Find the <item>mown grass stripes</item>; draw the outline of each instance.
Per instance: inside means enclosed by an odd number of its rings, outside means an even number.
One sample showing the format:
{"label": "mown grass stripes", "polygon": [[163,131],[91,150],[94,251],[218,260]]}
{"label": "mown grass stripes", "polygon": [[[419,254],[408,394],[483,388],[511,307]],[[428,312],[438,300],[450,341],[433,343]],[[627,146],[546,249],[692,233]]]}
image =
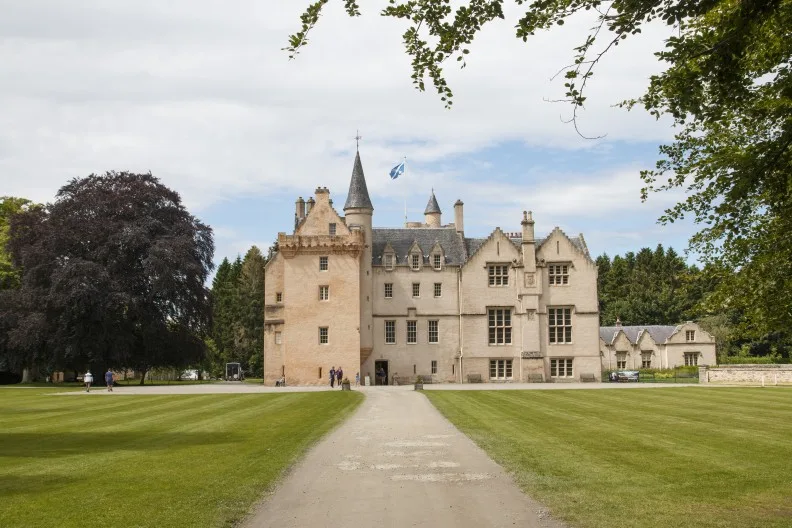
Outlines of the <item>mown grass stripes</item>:
{"label": "mown grass stripes", "polygon": [[360,393],[338,392],[276,394],[140,396],[126,395],[55,395],[48,389],[1,389],[0,400],[0,527],[140,526],[229,526],[242,517],[267,488],[313,443],[345,418],[362,400]]}
{"label": "mown grass stripes", "polygon": [[792,527],[792,390],[781,388],[711,388],[693,387],[643,390],[535,391],[429,391],[425,393],[444,415],[512,473],[520,486],[529,494],[548,505],[557,517],[581,527],[632,526],[694,526],[698,527],[753,526]]}

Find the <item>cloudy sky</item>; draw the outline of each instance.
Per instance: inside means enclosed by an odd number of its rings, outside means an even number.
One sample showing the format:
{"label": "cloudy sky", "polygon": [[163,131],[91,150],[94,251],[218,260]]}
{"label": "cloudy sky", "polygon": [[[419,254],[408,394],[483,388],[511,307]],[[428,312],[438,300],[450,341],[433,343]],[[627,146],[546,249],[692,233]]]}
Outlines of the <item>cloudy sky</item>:
{"label": "cloudy sky", "polygon": [[[405,200],[410,221],[419,220],[433,187],[447,222],[453,221],[453,203],[459,198],[465,202],[465,226],[468,236],[487,236],[495,226],[517,232],[523,209],[533,210],[539,236],[558,226],[571,234],[583,233],[593,254],[615,254],[661,243],[682,250],[695,227],[689,222],[661,227],[655,220],[681,193],[656,194],[641,204],[639,169],[653,167],[659,144],[672,138],[672,128],[637,109],[629,113],[612,105],[642,92],[649,75],[662,68],[652,56],[668,30],[654,27],[609,53],[590,85],[586,111],[581,114],[581,131],[604,139],[585,140],[561,120],[569,116],[568,106],[547,101],[563,97],[563,79],[549,80],[570,58],[593,20],[584,16],[524,44],[514,37],[513,25],[519,11],[510,6],[508,20],[490,25],[475,42],[465,70],[450,64],[446,75],[455,93],[455,106],[448,111],[433,92],[417,93],[410,81],[410,60],[400,47],[404,23],[377,16],[384,1],[361,1],[364,17],[350,20],[338,0],[330,3],[306,50],[293,62],[282,49],[308,1],[288,0],[79,0],[0,0],[0,195],[16,195],[47,203],[68,179],[109,170],[149,171],[180,193],[191,212],[215,228],[217,261],[243,253],[254,243],[265,249],[278,235],[293,226],[294,202],[299,195],[307,199],[317,186],[327,186],[339,212],[343,206],[354,159],[356,130],[361,134],[360,152],[375,212],[375,226],[392,227],[403,224]],[[406,155],[409,167],[404,177],[392,182],[387,172]]]}

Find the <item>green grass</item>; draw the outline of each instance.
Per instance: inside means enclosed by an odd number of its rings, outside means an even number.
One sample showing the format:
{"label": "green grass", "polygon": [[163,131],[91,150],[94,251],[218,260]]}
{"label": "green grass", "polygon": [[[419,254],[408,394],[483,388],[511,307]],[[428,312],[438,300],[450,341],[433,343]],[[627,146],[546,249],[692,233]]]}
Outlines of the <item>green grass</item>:
{"label": "green grass", "polygon": [[50,527],[131,526],[158,527],[229,526],[240,519],[282,473],[318,439],[342,421],[363,399],[358,392],[339,392],[232,395],[115,396],[51,395],[59,389],[4,389],[0,393],[0,527]]}
{"label": "green grass", "polygon": [[556,517],[579,527],[633,526],[638,527],[792,527],[792,390],[781,388],[688,388],[675,389],[547,391],[426,391],[426,395],[444,415],[510,472],[525,492],[550,507]]}

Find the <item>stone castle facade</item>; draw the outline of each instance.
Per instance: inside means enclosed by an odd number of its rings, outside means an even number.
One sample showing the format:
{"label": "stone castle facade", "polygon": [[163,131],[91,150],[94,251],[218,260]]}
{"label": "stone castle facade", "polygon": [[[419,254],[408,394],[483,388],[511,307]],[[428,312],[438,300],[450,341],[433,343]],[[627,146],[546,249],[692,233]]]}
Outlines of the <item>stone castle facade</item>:
{"label": "stone castle facade", "polygon": [[368,193],[359,152],[355,158],[349,190],[341,217],[333,207],[328,188],[317,188],[313,199],[297,201],[293,234],[278,233],[278,251],[266,266],[264,372],[266,385],[284,377],[289,385],[319,385],[327,383],[330,367],[341,367],[351,380],[359,371],[362,383],[368,376],[372,384],[381,382],[376,374],[381,368],[387,373],[386,382],[412,382],[418,375],[439,382],[579,381],[600,379],[601,362],[596,268],[582,235],[570,237],[557,227],[544,238],[536,238],[531,212],[523,212],[520,232],[509,233],[496,227],[486,239],[465,237],[463,202],[454,203],[454,222],[443,225],[441,211],[433,192],[426,209],[424,223],[410,222],[398,229],[372,227],[374,209]]}

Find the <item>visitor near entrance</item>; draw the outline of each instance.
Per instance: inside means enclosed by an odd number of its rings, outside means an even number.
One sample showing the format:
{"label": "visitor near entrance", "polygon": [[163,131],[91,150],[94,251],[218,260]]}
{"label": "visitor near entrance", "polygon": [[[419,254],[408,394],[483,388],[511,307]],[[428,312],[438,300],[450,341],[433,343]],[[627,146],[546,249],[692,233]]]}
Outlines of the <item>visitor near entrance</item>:
{"label": "visitor near entrance", "polygon": [[359,386],[360,384],[360,374],[361,373],[357,372],[355,378],[355,386]]}
{"label": "visitor near entrance", "polygon": [[87,371],[84,376],[84,382],[86,390],[86,392],[90,392],[90,387],[93,382],[93,376],[90,371]]}
{"label": "visitor near entrance", "polygon": [[340,389],[342,387],[343,371],[343,370],[340,366],[336,372],[336,375],[337,383]]}
{"label": "visitor near entrance", "polygon": [[332,389],[334,387],[336,371],[334,365],[330,370],[330,385]]}
{"label": "visitor near entrance", "polygon": [[112,392],[113,390],[114,379],[114,375],[111,369],[109,367],[108,370],[105,374],[105,378],[107,389],[108,391]]}

